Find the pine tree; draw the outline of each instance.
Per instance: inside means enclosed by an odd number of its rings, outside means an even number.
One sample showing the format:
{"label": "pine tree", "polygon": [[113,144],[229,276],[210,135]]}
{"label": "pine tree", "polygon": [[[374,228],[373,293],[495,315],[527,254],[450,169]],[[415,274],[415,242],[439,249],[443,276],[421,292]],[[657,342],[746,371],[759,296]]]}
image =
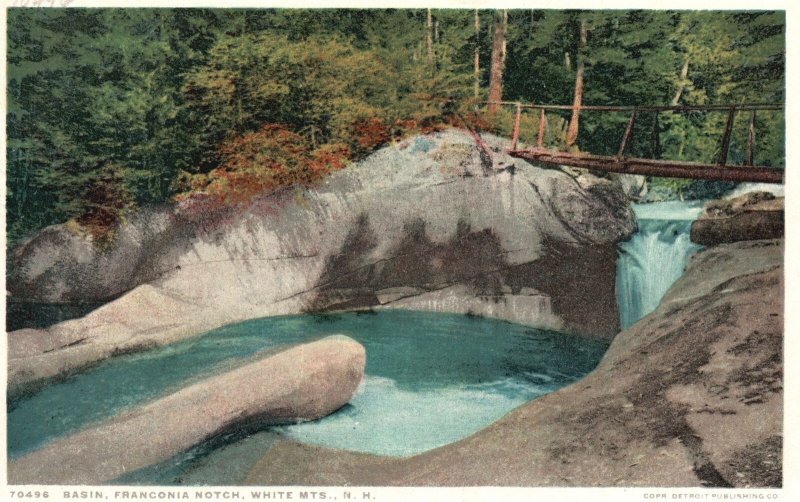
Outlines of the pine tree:
{"label": "pine tree", "polygon": [[488,102],[487,112],[491,118],[496,112],[498,107],[497,103],[502,100],[503,92],[503,75],[505,63],[506,38],[507,26],[507,12],[500,13],[498,12],[495,17],[493,37],[492,38],[492,48],[490,74],[490,81],[488,95]]}

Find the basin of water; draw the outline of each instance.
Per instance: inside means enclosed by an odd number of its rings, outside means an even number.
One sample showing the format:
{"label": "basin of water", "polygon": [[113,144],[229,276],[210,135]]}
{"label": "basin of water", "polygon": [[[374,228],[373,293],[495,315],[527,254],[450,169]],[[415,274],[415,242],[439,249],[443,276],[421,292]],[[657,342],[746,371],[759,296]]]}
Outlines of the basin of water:
{"label": "basin of water", "polygon": [[244,363],[258,351],[317,339],[335,333],[347,334],[364,345],[368,356],[364,382],[348,405],[322,420],[295,425],[269,428],[269,432],[303,442],[355,451],[397,456],[412,455],[461,439],[493,422],[520,404],[569,384],[594,369],[608,344],[575,336],[545,331],[497,320],[462,315],[405,311],[383,311],[375,313],[351,313],[276,317],[257,319],[222,327],[195,338],[150,351],[114,358],[87,372],[11,404],[8,416],[8,452],[12,458],[33,450],[53,439],[124,410],[174,391],[194,381]]}

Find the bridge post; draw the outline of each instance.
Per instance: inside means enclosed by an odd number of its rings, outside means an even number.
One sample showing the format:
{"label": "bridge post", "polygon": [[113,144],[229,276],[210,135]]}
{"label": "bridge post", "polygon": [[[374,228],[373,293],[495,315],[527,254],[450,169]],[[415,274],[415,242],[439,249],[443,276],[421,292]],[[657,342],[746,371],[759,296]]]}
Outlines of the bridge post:
{"label": "bridge post", "polygon": [[518,142],[520,130],[521,108],[521,103],[517,101],[515,108],[515,113],[514,126],[512,136],[512,144],[511,149],[516,151]]}
{"label": "bridge post", "polygon": [[722,166],[726,165],[730,142],[731,133],[734,117],[736,106],[731,106],[728,112],[728,116],[725,129],[722,140],[720,153],[717,164]]}
{"label": "bridge post", "polygon": [[546,126],[545,109],[541,107],[540,112],[539,125],[537,141],[537,147],[542,148],[543,146],[544,130]]}
{"label": "bridge post", "polygon": [[631,115],[629,120],[621,142],[617,157],[619,159],[623,157],[628,141],[632,133],[637,113],[635,108]]}
{"label": "bridge post", "polygon": [[753,150],[755,138],[755,121],[756,109],[751,110],[749,125],[748,130],[748,134],[746,158],[746,165],[753,166],[754,162],[754,154]]}

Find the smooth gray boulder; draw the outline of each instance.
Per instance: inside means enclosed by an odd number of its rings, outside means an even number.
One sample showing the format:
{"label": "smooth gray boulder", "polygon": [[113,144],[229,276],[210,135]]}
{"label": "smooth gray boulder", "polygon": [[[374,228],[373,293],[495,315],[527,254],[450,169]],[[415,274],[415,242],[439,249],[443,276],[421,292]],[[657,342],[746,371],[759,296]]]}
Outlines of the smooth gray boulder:
{"label": "smooth gray boulder", "polygon": [[66,224],[52,225],[17,243],[7,254],[7,291],[11,300],[47,303],[87,303],[107,301],[139,285],[158,278],[162,273],[163,259],[177,243],[192,236],[193,230],[172,208],[163,206],[142,209],[130,215],[115,233],[112,243],[107,246],[97,246],[90,236],[80,234],[75,227]]}
{"label": "smooth gray boulder", "polygon": [[[485,134],[484,139],[492,153],[492,163],[487,167],[471,135],[455,129],[412,138],[387,147],[309,187],[288,189],[257,199],[245,210],[209,211],[200,199],[178,205],[171,217],[158,218],[151,232],[138,232],[159,245],[152,247],[129,243],[137,228],[122,229],[118,250],[113,246],[100,259],[54,254],[31,242],[12,252],[8,286],[13,298],[60,300],[93,294],[92,285],[109,268],[119,267],[107,276],[123,278],[111,289],[121,292],[132,287],[130,276],[145,282],[84,317],[43,329],[9,333],[9,391],[12,395],[32,389],[50,379],[62,377],[112,355],[160,345],[197,334],[222,325],[256,317],[365,308],[407,308],[488,315],[540,328],[580,333],[610,340],[619,330],[615,291],[616,243],[631,236],[636,224],[626,196],[617,183],[588,174],[538,167],[506,155],[507,141]],[[147,219],[130,219],[130,226],[140,225]]]}
{"label": "smooth gray boulder", "polygon": [[256,424],[281,424],[318,419],[340,408],[352,398],[363,377],[366,359],[364,347],[348,337],[339,335],[297,346],[223,374],[209,378],[101,423],[93,425],[65,438],[56,440],[35,451],[9,463],[8,482],[12,484],[98,484],[110,481],[126,473],[167,460],[176,454],[217,436]]}
{"label": "smooth gray boulder", "polygon": [[647,177],[642,175],[637,175],[621,173],[611,173],[610,178],[618,183],[625,194],[633,201],[637,202],[642,200],[646,197],[648,190]]}

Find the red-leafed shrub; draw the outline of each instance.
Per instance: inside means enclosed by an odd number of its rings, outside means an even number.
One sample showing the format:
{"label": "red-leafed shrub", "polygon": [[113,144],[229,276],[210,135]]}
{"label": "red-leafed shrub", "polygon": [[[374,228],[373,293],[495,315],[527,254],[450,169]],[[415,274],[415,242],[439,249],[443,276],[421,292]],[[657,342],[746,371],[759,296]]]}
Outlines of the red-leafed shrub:
{"label": "red-leafed shrub", "polygon": [[229,139],[221,144],[218,148],[219,155],[221,159],[220,169],[227,172],[239,172],[255,169],[263,173],[267,173],[271,170],[283,171],[287,168],[291,169],[302,163],[308,151],[308,145],[303,137],[278,124],[265,124],[259,130]]}
{"label": "red-leafed shrub", "polygon": [[180,181],[184,192],[177,196],[176,200],[185,200],[194,194],[202,193],[217,205],[235,205],[248,203],[256,196],[287,186],[312,182],[325,174],[342,168],[350,160],[350,150],[347,145],[335,143],[323,145],[315,149],[305,137],[277,124],[265,124],[258,130],[228,139],[218,147],[220,165],[208,173],[184,176]]}
{"label": "red-leafed shrub", "polygon": [[484,116],[474,111],[470,111],[460,116],[450,118],[449,123],[455,127],[462,127],[466,126],[474,130],[479,130],[484,131],[492,128],[490,123],[486,120]]}
{"label": "red-leafed shrub", "polygon": [[418,130],[418,124],[416,120],[412,119],[398,119],[394,121],[393,128],[393,139],[400,139]]}
{"label": "red-leafed shrub", "polygon": [[134,200],[129,190],[126,186],[122,174],[123,168],[115,164],[108,164],[100,170],[99,177],[88,183],[83,195],[83,210],[73,221],[79,225],[81,231],[91,235],[95,242],[101,245],[107,244],[112,238],[116,227],[123,217],[125,212],[133,206]]}
{"label": "red-leafed shrub", "polygon": [[353,124],[353,135],[356,148],[360,151],[367,152],[385,144],[389,141],[391,135],[390,127],[378,118],[373,117],[360,120]]}
{"label": "red-leafed shrub", "polygon": [[349,161],[351,157],[350,149],[347,145],[335,143],[324,145],[312,152],[311,158],[308,163],[311,173],[314,177],[338,170],[344,167]]}

